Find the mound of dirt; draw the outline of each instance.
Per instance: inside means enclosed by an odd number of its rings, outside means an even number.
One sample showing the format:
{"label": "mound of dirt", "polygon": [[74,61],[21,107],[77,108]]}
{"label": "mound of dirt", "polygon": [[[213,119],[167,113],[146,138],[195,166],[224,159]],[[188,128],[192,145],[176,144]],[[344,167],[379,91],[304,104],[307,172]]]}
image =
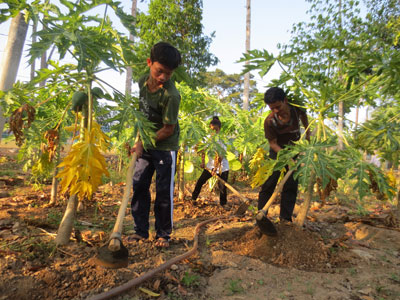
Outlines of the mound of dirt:
{"label": "mound of dirt", "polygon": [[329,272],[333,266],[345,265],[346,261],[341,259],[340,252],[336,249],[331,248],[325,245],[321,237],[315,233],[304,230],[293,225],[283,224],[277,224],[276,228],[278,232],[278,237],[270,237],[262,234],[257,226],[236,238],[235,240],[226,242],[224,246],[228,248],[233,252],[237,254],[259,259],[267,263],[289,268],[295,268],[300,270]]}

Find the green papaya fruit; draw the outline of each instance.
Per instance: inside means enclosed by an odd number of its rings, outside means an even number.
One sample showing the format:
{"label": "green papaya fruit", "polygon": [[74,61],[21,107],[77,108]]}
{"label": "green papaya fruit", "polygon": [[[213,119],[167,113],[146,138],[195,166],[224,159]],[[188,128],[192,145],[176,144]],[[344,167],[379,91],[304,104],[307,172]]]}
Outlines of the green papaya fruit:
{"label": "green papaya fruit", "polygon": [[88,99],[88,97],[86,93],[81,91],[78,91],[74,93],[72,97],[72,110],[77,111],[82,111],[82,106],[87,103]]}
{"label": "green papaya fruit", "polygon": [[337,114],[333,112],[328,112],[327,116],[330,118],[336,118],[337,116]]}
{"label": "green papaya fruit", "polygon": [[104,94],[101,88],[97,87],[93,87],[95,88],[92,88],[92,93],[95,98],[103,98],[104,96]]}

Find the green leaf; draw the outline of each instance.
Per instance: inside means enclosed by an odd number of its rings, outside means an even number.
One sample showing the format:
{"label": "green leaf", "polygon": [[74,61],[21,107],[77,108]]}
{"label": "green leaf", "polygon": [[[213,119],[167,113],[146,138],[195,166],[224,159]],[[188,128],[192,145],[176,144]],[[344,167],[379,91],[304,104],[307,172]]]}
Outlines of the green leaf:
{"label": "green leaf", "polygon": [[229,162],[230,168],[233,171],[237,171],[241,169],[242,167],[242,163],[241,165],[240,161],[236,160]]}
{"label": "green leaf", "polygon": [[235,154],[229,151],[227,151],[227,155],[226,158],[228,161],[229,162],[233,161],[237,159]]}
{"label": "green leaf", "polygon": [[193,163],[187,160],[185,160],[184,165],[184,172],[187,173],[192,173],[194,171],[194,167]]}

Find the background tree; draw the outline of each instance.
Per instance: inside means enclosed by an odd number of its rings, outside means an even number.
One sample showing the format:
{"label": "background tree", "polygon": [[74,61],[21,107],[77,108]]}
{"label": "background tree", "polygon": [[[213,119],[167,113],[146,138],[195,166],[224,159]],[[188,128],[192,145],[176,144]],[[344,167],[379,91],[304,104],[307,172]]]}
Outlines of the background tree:
{"label": "background tree", "polygon": [[369,154],[376,154],[383,160],[388,161],[395,170],[398,169],[400,161],[400,106],[392,101],[390,103],[382,105],[372,113],[372,118],[364,123],[354,134],[355,138],[354,137],[355,146],[365,151]]}
{"label": "background tree", "polygon": [[[247,54],[250,49],[251,28],[251,0],[246,0],[246,36],[245,51]],[[243,109],[248,110],[249,108],[249,100],[250,90],[249,92],[250,84],[250,72],[246,72],[244,76],[244,82],[243,103]],[[246,65],[249,62],[245,62]]]}
{"label": "background tree", "polygon": [[[208,67],[216,64],[218,60],[214,55],[209,52],[209,47],[211,43],[214,33],[209,36],[203,35],[202,14],[202,0],[177,0],[173,1],[165,0],[151,0],[148,9],[148,13],[139,13],[137,16],[137,33],[139,40],[136,46],[136,51],[138,58],[144,64],[135,68],[135,73],[136,79],[144,73],[146,68],[145,60],[149,55],[151,47],[156,43],[162,41],[169,42],[180,50],[182,57],[183,65],[175,72],[177,77],[193,80],[193,84],[197,85],[201,85],[204,73]],[[187,72],[190,77],[184,76],[183,72]]]}
{"label": "background tree", "polygon": [[[215,71],[206,72],[204,80],[206,88],[222,102],[231,104],[239,107],[243,107],[244,80],[244,76],[241,74],[227,74],[222,70],[217,68]],[[260,106],[260,97],[257,95],[258,91],[255,80],[250,80],[249,84],[249,105],[250,109]],[[250,75],[250,79],[254,77]]]}
{"label": "background tree", "polygon": [[366,18],[366,22],[359,29],[360,34],[364,35],[370,46],[370,51],[374,60],[375,69],[382,73],[381,80],[377,83],[380,87],[377,92],[381,100],[396,100],[395,105],[399,105],[400,93],[400,7],[398,1],[394,0],[372,0],[370,1],[365,1],[368,11]]}
{"label": "background tree", "polygon": [[[131,66],[127,66],[126,71],[125,93],[126,95],[130,95],[131,94],[132,80],[132,73],[133,71]],[[132,2],[131,13],[132,17],[136,18],[137,8],[137,0],[132,0]],[[134,38],[134,35],[131,31],[129,34],[129,40],[133,42]]]}
{"label": "background tree", "polygon": [[[373,38],[370,37],[372,28],[368,25],[368,20],[359,15],[359,3],[355,1],[343,1],[338,2],[320,1],[311,1],[311,22],[295,24],[292,33],[293,37],[288,44],[280,47],[281,51],[276,57],[265,51],[254,50],[244,56],[241,61],[251,61],[244,71],[257,69],[262,77],[268,72],[274,63],[278,63],[282,69],[280,78],[272,82],[270,86],[281,85],[287,90],[291,98],[299,101],[311,115],[310,129],[314,129],[315,137],[309,142],[304,140],[304,136],[295,146],[285,148],[275,161],[266,170],[266,177],[271,170],[280,170],[285,164],[289,164],[292,157],[298,156],[294,165],[295,175],[304,188],[310,187],[310,182],[317,178],[321,181],[323,188],[332,180],[344,177],[349,180],[356,180],[355,185],[360,201],[368,194],[373,179],[377,183],[381,192],[388,195],[393,193],[384,174],[374,166],[364,161],[358,150],[351,147],[343,134],[342,138],[348,147],[345,151],[335,151],[332,147],[337,145],[337,136],[336,132],[338,115],[336,108],[340,102],[344,103],[347,112],[358,103],[361,97],[370,101],[373,106],[379,104],[376,96],[393,81],[387,74],[398,72],[399,66],[394,64],[397,60],[397,55],[388,47],[381,44],[377,35]],[[309,206],[305,204],[297,224],[302,226]],[[340,167],[344,165],[348,167],[347,172]],[[311,199],[312,194],[308,193],[307,199]]]}
{"label": "background tree", "polygon": [[[6,91],[12,88],[17,76],[17,73],[20,62],[22,56],[22,52],[27,32],[28,26],[26,22],[24,14],[15,9],[11,14],[11,16],[15,15],[11,22],[7,44],[3,55],[1,68],[0,79],[0,91]],[[5,118],[3,115],[3,105],[0,105],[0,142],[1,142],[3,130],[5,122]],[[5,15],[3,17],[6,21]]]}
{"label": "background tree", "polygon": [[[63,10],[57,5],[53,5],[49,2],[32,5],[27,7],[33,16],[37,18],[37,12],[43,13],[44,18],[38,20],[43,24],[43,29],[37,32],[38,41],[31,46],[30,53],[30,61],[42,56],[49,48],[55,48],[58,55],[58,61],[51,61],[48,68],[40,70],[34,80],[26,84],[18,84],[6,94],[1,94],[8,103],[8,109],[11,114],[10,126],[14,133],[18,133],[17,142],[23,143],[25,138],[24,134],[32,124],[36,110],[51,100],[57,100],[62,94],[69,103],[62,111],[67,112],[72,97],[72,106],[78,118],[82,120],[72,130],[75,134],[79,130],[79,141],[73,145],[71,151],[64,160],[60,167],[65,167],[59,175],[62,179],[61,183],[63,192],[69,191],[70,196],[67,207],[56,238],[56,244],[64,244],[68,242],[74,220],[78,197],[82,200],[91,196],[101,182],[101,175],[107,173],[104,157],[101,153],[105,148],[108,142],[108,138],[101,130],[95,119],[95,99],[105,95],[102,88],[92,88],[93,82],[103,87],[110,85],[97,77],[100,72],[110,69],[121,72],[125,70],[126,65],[132,65],[134,61],[132,42],[116,30],[107,14],[108,9],[112,9],[118,19],[129,31],[133,32],[132,24],[133,18],[122,11],[118,2],[105,0],[93,2],[80,1],[77,5],[66,1],[62,2]],[[94,8],[103,6],[105,12],[101,18],[92,13]],[[135,122],[139,117],[130,119],[136,130],[144,130]],[[124,98],[124,94],[113,88],[115,98]],[[61,120],[69,114],[64,113],[55,128],[51,127],[52,131],[58,131]],[[46,80],[46,85],[38,88],[35,85]],[[35,132],[39,137],[44,133],[43,128]],[[65,58],[72,59],[75,63],[64,63]],[[28,115],[28,125],[24,124],[25,119],[24,114]],[[78,93],[85,97],[74,98]],[[23,105],[15,110],[11,108],[19,105]],[[51,123],[46,126],[55,126]],[[131,109],[136,108],[131,104]],[[111,100],[111,96],[106,96]]]}

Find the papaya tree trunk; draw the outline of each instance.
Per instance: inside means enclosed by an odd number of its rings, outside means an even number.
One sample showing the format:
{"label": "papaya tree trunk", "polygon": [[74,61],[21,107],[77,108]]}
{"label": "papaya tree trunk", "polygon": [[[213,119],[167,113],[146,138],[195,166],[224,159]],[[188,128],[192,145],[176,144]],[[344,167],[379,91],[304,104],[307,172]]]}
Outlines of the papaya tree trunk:
{"label": "papaya tree trunk", "polygon": [[74,224],[77,207],[78,202],[78,198],[76,194],[74,194],[69,197],[66,210],[63,217],[58,229],[56,239],[55,238],[56,245],[65,245],[69,242],[73,227]]}
{"label": "papaya tree trunk", "polygon": [[120,153],[118,157],[118,174],[121,174],[123,165],[123,160],[122,153]]}
{"label": "papaya tree trunk", "polygon": [[[37,35],[36,37],[37,29],[37,23],[35,22],[33,22],[32,29],[32,44],[35,44],[37,41]],[[30,80],[32,81],[34,79],[36,68],[35,60],[34,59],[31,63],[30,76]]]}
{"label": "papaya tree trunk", "polygon": [[308,211],[310,207],[311,202],[313,193],[313,189],[315,182],[314,183],[315,178],[315,174],[313,172],[310,177],[307,189],[307,192],[305,200],[300,210],[298,215],[295,220],[295,224],[300,227],[303,227]]}
{"label": "papaya tree trunk", "polygon": [[[41,69],[46,69],[48,67],[47,60],[47,55],[46,51],[42,54],[41,59],[41,66],[40,64]],[[44,80],[39,83],[40,88],[41,87],[44,87],[46,83],[46,80]]]}
{"label": "papaya tree trunk", "polygon": [[56,177],[58,173],[58,166],[60,162],[60,146],[58,146],[57,149],[57,155],[56,162],[53,174],[51,192],[51,196],[49,204],[51,206],[56,204],[57,200],[57,196],[58,180]]}
{"label": "papaya tree trunk", "polygon": [[[58,229],[57,234],[55,241],[57,245],[64,245],[68,243],[71,235],[76,214],[78,205],[78,198],[76,194],[74,194],[69,197],[66,210],[63,217]],[[83,105],[83,112],[84,116],[81,120],[80,133],[80,140],[83,140],[84,136],[84,132],[83,128],[87,128],[88,110],[87,105]]]}
{"label": "papaya tree trunk", "polygon": [[397,193],[397,197],[395,198],[397,198],[396,203],[397,201],[396,206],[397,207],[396,214],[397,220],[400,220],[400,188],[399,186]]}

